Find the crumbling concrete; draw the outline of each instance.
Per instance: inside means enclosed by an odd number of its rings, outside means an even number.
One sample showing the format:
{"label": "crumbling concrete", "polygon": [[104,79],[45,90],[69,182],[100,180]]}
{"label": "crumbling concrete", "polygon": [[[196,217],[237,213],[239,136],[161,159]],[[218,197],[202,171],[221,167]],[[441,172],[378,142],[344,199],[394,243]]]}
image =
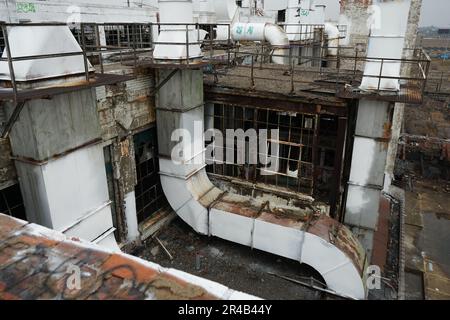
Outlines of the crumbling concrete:
{"label": "crumbling concrete", "polygon": [[11,159],[11,149],[9,139],[0,139],[0,189],[10,186],[16,182],[17,176],[16,170],[13,162]]}
{"label": "crumbling concrete", "polygon": [[366,46],[368,42],[369,30],[369,22],[371,15],[369,8],[372,4],[373,0],[340,0],[341,8],[341,23],[346,24],[347,26],[347,32],[349,40],[349,46],[354,47],[359,44]]}

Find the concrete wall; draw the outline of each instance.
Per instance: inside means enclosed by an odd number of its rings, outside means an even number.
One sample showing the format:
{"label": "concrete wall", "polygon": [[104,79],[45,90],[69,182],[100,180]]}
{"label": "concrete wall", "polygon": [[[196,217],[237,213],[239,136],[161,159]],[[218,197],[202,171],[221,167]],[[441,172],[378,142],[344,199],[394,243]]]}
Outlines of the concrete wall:
{"label": "concrete wall", "polygon": [[354,46],[359,43],[367,44],[368,42],[369,28],[368,23],[370,16],[368,9],[372,4],[373,0],[340,0],[341,6],[341,14],[340,23],[348,26],[347,32],[349,37],[349,46]]}
{"label": "concrete wall", "polygon": [[116,216],[119,217],[118,225],[120,237],[117,241],[130,245],[130,250],[138,240],[138,230],[134,196],[134,190],[137,182],[134,144],[133,135],[156,124],[155,97],[150,95],[155,83],[153,72],[138,71],[135,79],[119,84],[96,88],[97,105],[102,138],[107,145],[111,145],[113,170],[113,177],[115,181],[115,200]]}
{"label": "concrete wall", "polygon": [[[69,150],[80,146],[99,138],[100,134],[97,111],[91,106],[96,104],[95,91],[93,90],[85,90],[63,95],[58,95],[49,100],[33,100],[26,103],[17,122],[14,125],[11,131],[11,136],[15,138],[10,140],[16,157],[22,157],[42,161]],[[8,116],[12,113],[13,109],[11,106],[8,110]]]}
{"label": "concrete wall", "polygon": [[9,139],[0,139],[0,190],[11,185],[16,182],[17,176],[16,170],[12,160],[10,159],[11,153],[11,149]]}
{"label": "concrete wall", "polygon": [[[33,22],[46,21],[73,22],[80,16],[82,22],[149,22],[156,22],[156,10],[157,0],[129,1],[129,7],[126,0],[94,0],[96,1],[80,0],[71,1],[63,0],[6,0],[0,2],[0,20],[11,22],[16,22],[20,20],[29,20]],[[138,6],[141,2],[143,6]]]}
{"label": "concrete wall", "polygon": [[156,121],[154,98],[149,96],[151,90],[154,86],[154,78],[152,73],[139,73],[135,79],[121,84],[97,88],[96,93],[99,117],[101,127],[103,140],[108,141],[122,134],[127,131],[132,131],[138,129]]}

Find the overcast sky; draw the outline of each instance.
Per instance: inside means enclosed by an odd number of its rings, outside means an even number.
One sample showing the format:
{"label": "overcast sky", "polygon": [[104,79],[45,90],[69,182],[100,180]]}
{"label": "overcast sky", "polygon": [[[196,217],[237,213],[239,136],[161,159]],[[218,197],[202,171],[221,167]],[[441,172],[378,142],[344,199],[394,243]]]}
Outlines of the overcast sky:
{"label": "overcast sky", "polygon": [[[430,26],[432,25],[440,27],[446,27],[450,28],[450,0],[423,0],[423,5],[421,19],[421,26]],[[336,19],[338,15],[339,11],[339,0],[320,0],[327,5],[328,15]]]}

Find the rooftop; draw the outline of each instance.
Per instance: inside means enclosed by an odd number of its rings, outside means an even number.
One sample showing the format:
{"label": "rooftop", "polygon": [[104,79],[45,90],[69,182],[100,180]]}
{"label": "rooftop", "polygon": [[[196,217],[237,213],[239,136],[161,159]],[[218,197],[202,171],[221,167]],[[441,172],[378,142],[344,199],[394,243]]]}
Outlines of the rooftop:
{"label": "rooftop", "polygon": [[[75,239],[69,239],[60,233],[0,214],[0,299],[14,300],[45,299],[69,300],[74,299],[100,300],[109,299],[134,300],[180,300],[255,299],[255,297],[235,291],[216,283],[172,269],[163,268],[159,265],[118,252],[108,251],[101,247]],[[68,283],[77,268],[80,272],[80,288],[69,289]]]}

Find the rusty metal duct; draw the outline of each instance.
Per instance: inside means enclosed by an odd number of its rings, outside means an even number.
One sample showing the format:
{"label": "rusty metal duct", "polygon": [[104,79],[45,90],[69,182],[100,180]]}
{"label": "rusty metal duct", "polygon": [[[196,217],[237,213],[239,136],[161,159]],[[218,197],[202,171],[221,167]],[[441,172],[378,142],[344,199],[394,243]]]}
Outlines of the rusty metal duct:
{"label": "rusty metal duct", "polygon": [[[220,190],[209,179],[205,169],[204,124],[203,71],[185,68],[175,72],[169,68],[158,70],[159,82],[169,79],[167,84],[160,89],[156,96],[160,171],[161,183],[167,199],[177,215],[200,234],[214,236],[308,264],[319,272],[330,289],[341,295],[361,300],[366,297],[365,279],[366,258],[364,250],[348,229],[333,219],[315,212],[304,212],[298,208],[274,207],[273,204],[261,203],[256,199],[240,196]],[[177,4],[185,7],[186,12],[190,12],[191,1],[159,1],[165,3],[161,8],[162,24],[174,20],[168,18],[172,12],[164,12]],[[186,131],[193,139],[184,139],[176,163],[172,159],[172,154],[175,146],[180,146],[173,139],[180,128]]]}

